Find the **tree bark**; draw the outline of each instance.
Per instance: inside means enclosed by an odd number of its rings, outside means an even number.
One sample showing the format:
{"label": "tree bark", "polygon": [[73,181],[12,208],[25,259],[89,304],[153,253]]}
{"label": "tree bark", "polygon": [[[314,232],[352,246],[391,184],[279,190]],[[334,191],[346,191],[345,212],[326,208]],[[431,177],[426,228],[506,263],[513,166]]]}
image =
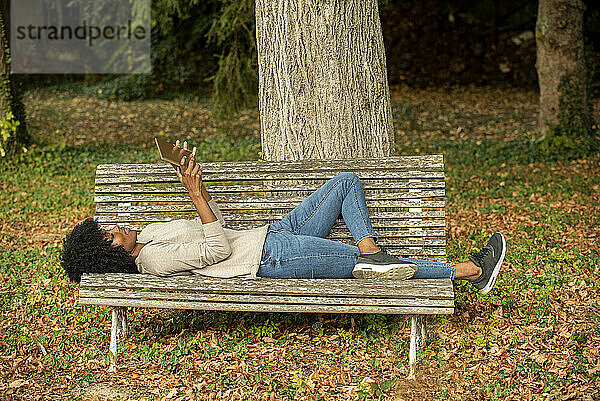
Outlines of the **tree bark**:
{"label": "tree bark", "polygon": [[0,113],[1,111],[0,120],[4,117],[7,107],[10,107],[10,96],[11,92],[10,87],[10,75],[9,66],[5,49],[8,47],[8,0],[0,0]]}
{"label": "tree bark", "polygon": [[32,143],[32,139],[28,133],[25,119],[25,109],[19,92],[20,86],[15,80],[15,76],[11,76],[9,55],[10,45],[10,0],[0,0],[0,119],[4,119],[8,112],[12,113],[13,119],[19,122],[15,132],[9,132],[10,136],[5,139],[4,135],[0,135],[0,156],[22,150],[24,146],[28,145]]}
{"label": "tree bark", "polygon": [[396,153],[383,40],[376,0],[349,0],[340,2],[325,0],[280,0],[274,1],[256,0],[256,26],[259,74],[259,107],[262,147],[265,160],[287,160],[384,157]]}
{"label": "tree bark", "polygon": [[539,0],[536,33],[537,58],[536,63],[540,93],[539,129],[542,139],[548,135],[551,127],[559,123],[559,103],[561,78],[568,76],[575,85],[579,86],[578,96],[583,106],[581,112],[586,114],[583,121],[591,121],[587,83],[588,74],[584,56],[583,15],[585,10],[585,6],[582,0]]}

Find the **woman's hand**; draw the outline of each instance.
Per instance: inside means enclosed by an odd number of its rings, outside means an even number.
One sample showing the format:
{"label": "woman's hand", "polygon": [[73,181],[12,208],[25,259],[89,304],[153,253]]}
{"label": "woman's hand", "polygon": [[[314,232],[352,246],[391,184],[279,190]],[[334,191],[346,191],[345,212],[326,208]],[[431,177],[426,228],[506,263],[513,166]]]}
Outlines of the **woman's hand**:
{"label": "woman's hand", "polygon": [[[194,147],[191,153],[190,159],[186,165],[185,155],[181,160],[181,165],[175,167],[178,178],[191,195],[201,196],[202,190],[202,172],[199,165],[195,163],[196,146]],[[183,149],[187,150],[187,141],[184,141],[183,145]],[[179,140],[176,140],[175,148],[179,148]]]}
{"label": "woman's hand", "polygon": [[[174,153],[178,153],[179,155],[179,159],[182,160],[184,159],[184,155],[186,150],[188,150],[187,145],[187,141],[183,141],[183,147],[180,146],[180,140],[176,140],[176,142],[174,146],[173,144],[173,149]],[[176,164],[172,164],[176,171],[180,166]]]}

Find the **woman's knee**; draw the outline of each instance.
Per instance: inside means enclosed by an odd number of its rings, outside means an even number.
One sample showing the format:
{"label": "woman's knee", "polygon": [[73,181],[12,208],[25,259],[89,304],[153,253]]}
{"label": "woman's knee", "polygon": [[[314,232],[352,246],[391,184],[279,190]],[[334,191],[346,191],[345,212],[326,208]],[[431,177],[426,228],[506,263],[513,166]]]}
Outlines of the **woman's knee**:
{"label": "woman's knee", "polygon": [[340,172],[336,177],[336,178],[341,179],[346,179],[354,181],[360,181],[360,179],[355,173],[349,172]]}

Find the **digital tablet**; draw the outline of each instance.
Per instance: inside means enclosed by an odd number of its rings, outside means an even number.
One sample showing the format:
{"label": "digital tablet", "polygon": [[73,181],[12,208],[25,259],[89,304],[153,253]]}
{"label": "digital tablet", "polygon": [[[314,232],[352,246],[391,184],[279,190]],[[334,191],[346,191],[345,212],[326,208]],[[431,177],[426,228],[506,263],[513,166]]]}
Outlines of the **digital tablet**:
{"label": "digital tablet", "polygon": [[159,153],[161,159],[177,166],[181,166],[181,160],[183,156],[187,156],[184,162],[185,167],[189,161],[192,154],[191,151],[181,148],[175,149],[174,145],[155,137],[155,142],[158,148]]}

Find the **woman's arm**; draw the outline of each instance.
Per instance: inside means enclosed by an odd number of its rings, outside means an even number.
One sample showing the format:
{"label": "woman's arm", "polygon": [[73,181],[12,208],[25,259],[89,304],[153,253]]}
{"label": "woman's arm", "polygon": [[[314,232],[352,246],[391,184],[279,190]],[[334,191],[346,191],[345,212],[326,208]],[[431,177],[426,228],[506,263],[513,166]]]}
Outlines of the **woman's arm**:
{"label": "woman's arm", "polygon": [[[200,216],[202,223],[217,221],[217,219],[224,228],[225,222],[217,204],[208,192],[202,181],[202,172],[199,167],[200,166],[194,164],[194,160],[197,148],[195,146],[192,151],[191,159],[187,169],[184,167],[175,167],[178,177],[187,189],[194,204]],[[190,184],[184,182],[184,175],[189,173],[192,177]],[[177,140],[174,147],[175,149],[179,148],[179,140]],[[187,149],[187,142],[183,142],[183,149]],[[205,221],[203,217],[203,213],[208,219]],[[207,205],[212,214],[206,210]],[[182,165],[186,162],[182,159]]]}
{"label": "woman's arm", "polygon": [[156,242],[146,251],[140,255],[141,259],[139,261],[145,272],[152,274],[163,276],[167,276],[205,267],[219,262],[228,258],[231,253],[231,248],[224,235],[223,230],[219,223],[214,222],[204,226],[205,232],[206,242],[188,242],[184,243],[162,242]]}
{"label": "woman's arm", "polygon": [[[185,166],[186,161],[185,156],[181,158],[180,166],[174,166],[178,178],[187,190],[192,201],[200,217],[202,223],[205,224],[219,220],[221,222],[222,218],[218,219],[208,203],[212,198],[208,193],[202,182],[202,172],[198,164],[194,163],[195,155],[197,149],[195,146],[191,153],[189,163]],[[175,150],[179,148],[180,142],[178,139],[174,147]],[[182,149],[187,149],[187,141],[184,141]]]}
{"label": "woman's arm", "polygon": [[214,199],[209,194],[204,185],[202,185],[202,195],[206,201],[207,201],[209,206],[212,210],[217,219],[221,224],[224,228],[225,226],[225,222],[221,212],[217,204]]}
{"label": "woman's arm", "polygon": [[212,198],[210,194],[208,192],[206,188],[202,182],[201,191],[202,189],[202,195],[207,202],[211,202],[210,201]]}
{"label": "woman's arm", "polygon": [[201,193],[190,192],[189,194],[192,201],[198,213],[203,224],[207,224],[218,220],[215,214]]}
{"label": "woman's arm", "polygon": [[178,178],[186,188],[193,203],[200,217],[203,224],[206,224],[217,221],[217,218],[208,204],[202,193],[202,173],[198,164],[194,163],[194,151],[186,168],[185,165],[185,160],[182,158],[180,167],[176,171]]}

